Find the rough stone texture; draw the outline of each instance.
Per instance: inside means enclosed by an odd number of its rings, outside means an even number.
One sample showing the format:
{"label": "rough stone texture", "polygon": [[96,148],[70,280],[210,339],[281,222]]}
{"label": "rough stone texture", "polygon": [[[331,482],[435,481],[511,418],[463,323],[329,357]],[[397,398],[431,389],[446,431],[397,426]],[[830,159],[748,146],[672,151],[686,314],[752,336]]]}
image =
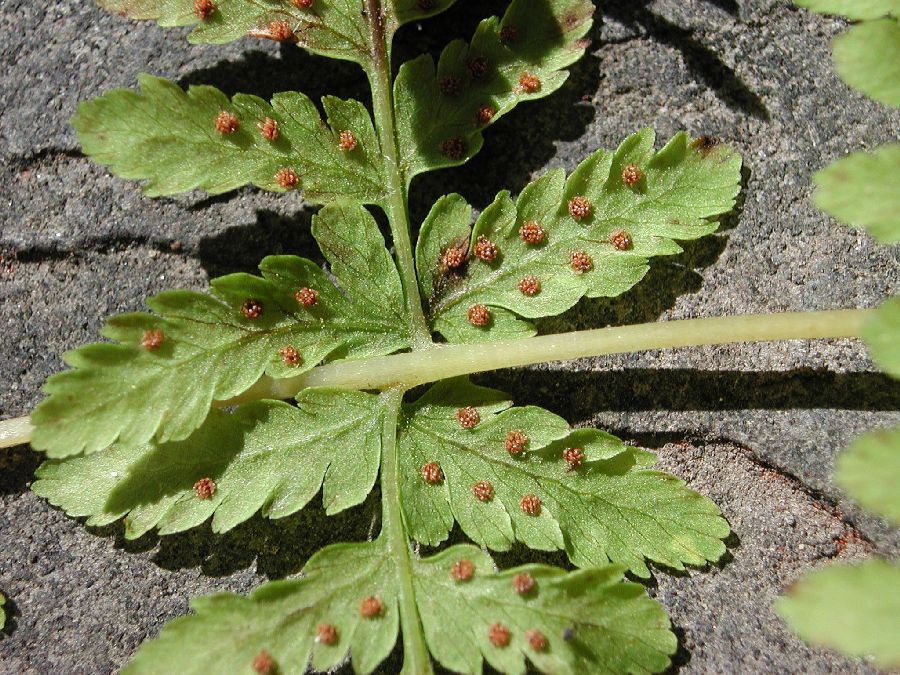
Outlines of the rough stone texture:
{"label": "rough stone texture", "polygon": [[[602,3],[591,55],[576,66],[564,91],[500,121],[488,134],[484,152],[469,165],[417,181],[412,215],[420,220],[435,197],[454,189],[482,207],[503,187],[516,191],[549,166],[571,167],[596,146],[610,147],[634,129],[652,124],[663,138],[682,128],[735,142],[746,159],[744,202],[719,235],[686,246],[684,255],[655,263],[646,281],[619,300],[585,302],[567,316],[541,323],[544,331],[733,313],[871,306],[893,291],[898,279],[898,251],[878,246],[863,233],[842,227],[815,211],[809,201],[811,172],[833,158],[900,136],[900,118],[853,93],[831,72],[827,43],[843,24],[797,10],[784,0],[614,1]],[[140,308],[145,295],[171,286],[202,288],[209,275],[252,268],[265,253],[288,251],[318,258],[308,233],[310,212],[298,196],[279,197],[248,190],[213,199],[200,194],[155,201],[81,157],[68,122],[77,102],[118,86],[132,86],[139,71],[266,96],[283,88],[366,98],[363,76],[355,67],[249,41],[221,47],[192,47],[176,32],[105,15],[86,2],[46,4],[7,0],[0,11],[0,295],[0,366],[8,384],[0,394],[0,417],[26,414],[40,398],[40,382],[61,367],[60,352],[94,339],[106,314]],[[734,529],[727,561],[680,576],[657,570],[650,589],[667,607],[683,643],[675,667],[685,673],[864,672],[866,665],[806,647],[789,634],[770,610],[771,600],[803,571],[826,560],[900,551],[897,534],[849,504],[829,480],[835,456],[859,431],[896,422],[900,388],[877,373],[856,341],[840,340],[709,348],[598,359],[484,376],[481,381],[508,389],[520,403],[538,402],[580,424],[596,424],[661,452],[662,464],[717,501]],[[144,637],[155,634],[165,620],[187,612],[187,598],[219,589],[247,590],[260,580],[296,572],[315,549],[330,541],[365,538],[373,525],[377,499],[328,522],[317,508],[275,524],[257,519],[220,538],[203,531],[124,543],[120,528],[86,529],[27,492],[38,457],[21,448],[0,454],[0,590],[9,596],[12,618],[0,639],[0,673],[106,673],[122,665]],[[471,32],[479,14],[502,9],[503,2],[463,3],[438,22],[406,29],[396,50],[401,59]]]}

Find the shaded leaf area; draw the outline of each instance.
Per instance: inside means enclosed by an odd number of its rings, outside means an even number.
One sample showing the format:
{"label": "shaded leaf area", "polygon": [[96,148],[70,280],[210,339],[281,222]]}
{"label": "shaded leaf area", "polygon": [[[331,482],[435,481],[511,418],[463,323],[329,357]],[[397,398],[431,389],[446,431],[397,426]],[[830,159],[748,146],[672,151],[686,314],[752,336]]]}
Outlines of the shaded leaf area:
{"label": "shaded leaf area", "polygon": [[886,517],[900,526],[900,492],[897,487],[900,483],[900,427],[872,432],[857,438],[848,450],[838,457],[835,478],[842,488],[865,509]]}
{"label": "shaded leaf area", "polygon": [[[436,662],[458,673],[481,673],[485,661],[502,673],[525,673],[526,661],[542,672],[567,673],[597,672],[644,673],[663,671],[677,645],[664,612],[637,584],[621,582],[623,568],[614,566],[568,573],[558,568],[532,565],[497,573],[489,556],[473,546],[457,545],[431,558],[412,563],[414,593],[427,643]],[[396,555],[381,537],[373,543],[331,545],[315,555],[303,570],[303,579],[267,583],[248,597],[222,593],[193,601],[194,615],[170,621],[157,639],[144,643],[125,673],[177,672],[182,673],[249,672],[262,653],[281,674],[331,669],[350,654],[355,673],[372,673],[395,645],[398,632],[398,569],[394,563]],[[526,595],[516,593],[513,579],[528,574],[534,586]],[[495,643],[504,630],[508,637],[503,645]],[[466,569],[468,576],[462,579],[458,571]]]}
{"label": "shaded leaf area", "polygon": [[380,461],[383,408],[379,396],[346,390],[308,389],[297,397],[298,407],[275,401],[260,401],[238,407],[234,414],[213,410],[203,425],[185,440],[139,446],[116,446],[93,454],[45,462],[36,473],[33,491],[76,518],[87,516],[89,525],[103,526],[125,516],[125,537],[134,539],[157,527],[163,536],[198,526],[212,516],[213,532],[225,532],[262,510],[264,517],[283,518],[305,507],[322,488],[325,512],[330,515],[363,502],[373,487]]}
{"label": "shaded leaf area", "polygon": [[893,377],[900,379],[900,321],[900,297],[894,297],[884,302],[876,311],[870,320],[863,325],[861,335],[867,346],[872,357],[882,370]]}
{"label": "shaded leaf area", "polygon": [[[360,0],[98,0],[99,5],[108,11],[137,20],[155,20],[162,27],[195,26],[188,39],[193,43],[226,43],[248,36],[294,43],[316,54],[357,62],[365,68],[370,67],[373,42],[372,30]],[[436,15],[450,7],[456,0],[389,0],[381,3],[388,38],[402,24]]]}
{"label": "shaded leaf area", "polygon": [[[365,203],[377,203],[385,193],[381,152],[369,113],[360,102],[327,96],[322,100],[329,124],[324,124],[314,103],[300,92],[277,93],[270,103],[252,95],[238,94],[231,99],[213,86],[193,85],[186,92],[172,82],[145,74],[139,77],[141,90],[119,89],[80,104],[73,122],[84,153],[122,178],[147,181],[144,190],[150,196],[169,195],[200,188],[215,195],[250,183],[269,190],[303,189],[306,198],[319,204],[345,197]],[[353,136],[353,148],[341,147],[341,133],[349,131]]]}
{"label": "shaded leaf area", "polygon": [[900,107],[900,22],[896,19],[886,18],[861,23],[852,27],[847,33],[836,38],[832,46],[834,59],[837,71],[844,81],[876,101],[895,107]]}
{"label": "shaded leaf area", "polygon": [[847,655],[870,658],[880,668],[894,668],[900,666],[900,641],[896,640],[900,632],[900,566],[882,560],[874,559],[856,566],[835,564],[809,573],[791,587],[786,595],[777,600],[777,610],[793,630],[805,640],[814,644],[839,650]]}
{"label": "shaded leaf area", "polygon": [[86,345],[63,356],[72,369],[52,376],[43,389],[49,395],[30,416],[35,428],[31,445],[56,457],[96,451],[118,442],[126,447],[143,444],[155,437],[160,442],[185,439],[203,422],[214,400],[227,400],[245,391],[265,373],[274,378],[294,377],[325,359],[361,358],[388,354],[409,345],[400,278],[372,215],[359,205],[335,204],[325,207],[313,220],[313,232],[337,280],[338,288],[314,262],[293,256],[270,256],[261,262],[262,277],[239,273],[212,280],[212,295],[186,291],[168,291],[147,300],[152,313],[124,314],[109,320],[102,334],[117,342]]}
{"label": "shaded leaf area", "polygon": [[[558,314],[572,307],[582,297],[611,297],[624,293],[646,275],[649,257],[680,253],[674,239],[694,239],[715,231],[717,223],[711,219],[732,209],[740,187],[741,158],[729,147],[705,138],[693,140],[681,132],[654,153],[655,133],[649,128],[627,138],[615,152],[600,150],[581,163],[567,179],[562,169],[552,170],[525,188],[515,202],[504,191],[483,211],[471,229],[471,209],[458,194],[440,199],[424,222],[416,250],[422,296],[427,298],[433,328],[451,342],[474,342],[535,334],[533,324],[517,317],[534,318]],[[489,310],[489,317],[473,317],[472,309],[480,304]],[[493,257],[482,255],[485,241],[496,246]]]}
{"label": "shaded leaf area", "polygon": [[482,129],[522,102],[547,96],[561,87],[569,73],[564,69],[581,58],[588,44],[584,37],[590,28],[594,5],[586,0],[513,0],[502,20],[492,16],[480,23],[470,43],[460,40],[453,41],[442,51],[437,66],[430,55],[423,55],[401,66],[394,86],[397,115],[397,127],[401,169],[408,182],[419,173],[462,163],[478,152],[482,143]]}
{"label": "shaded leaf area", "polygon": [[839,14],[853,20],[875,19],[890,15],[900,16],[900,2],[896,0],[795,0],[796,4],[820,13]]}
{"label": "shaded leaf area", "polygon": [[897,178],[900,174],[900,142],[880,147],[871,152],[857,152],[836,161],[814,175],[814,181],[817,187],[814,199],[816,205],[841,222],[850,225],[863,227],[882,243],[891,244],[900,242],[900,192],[897,188]]}
{"label": "shaded leaf area", "polygon": [[[537,550],[564,549],[575,566],[587,567],[619,562],[641,577],[650,575],[645,558],[675,569],[717,560],[725,550],[722,540],[730,531],[716,506],[708,499],[692,491],[674,477],[651,469],[656,458],[650,453],[626,447],[619,439],[594,429],[569,430],[563,419],[537,407],[512,408],[502,393],[472,385],[463,379],[439,382],[419,400],[406,408],[401,443],[401,490],[406,527],[411,537],[424,544],[435,545],[446,539],[455,521],[474,542],[496,550],[508,550],[515,540]],[[523,452],[511,453],[506,444],[509,433],[519,431],[529,438]],[[466,405],[477,409],[479,422],[466,429],[456,416]],[[425,465],[434,462],[441,468],[441,481],[426,480]],[[572,447],[581,450],[582,460],[575,467],[567,458]]]}

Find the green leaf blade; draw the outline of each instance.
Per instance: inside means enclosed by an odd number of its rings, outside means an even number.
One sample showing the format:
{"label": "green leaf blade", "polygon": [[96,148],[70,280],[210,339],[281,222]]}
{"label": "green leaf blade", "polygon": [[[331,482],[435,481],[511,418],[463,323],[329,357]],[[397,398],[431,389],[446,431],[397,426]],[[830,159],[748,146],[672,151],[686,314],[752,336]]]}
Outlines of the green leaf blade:
{"label": "green leaf blade", "polygon": [[796,4],[820,13],[833,14],[839,14],[853,20],[877,19],[889,15],[900,16],[900,2],[896,0],[795,0]]}
{"label": "green leaf blade", "polygon": [[835,475],[838,484],[865,509],[886,517],[896,525],[900,525],[900,492],[896,489],[900,482],[900,428],[872,432],[857,438],[848,450],[838,457]]}
{"label": "green leaf blade", "polygon": [[[284,191],[290,183],[284,172],[292,171],[308,200],[325,203],[341,198],[354,199],[362,203],[377,203],[383,196],[384,186],[379,146],[369,114],[361,103],[326,97],[324,102],[330,126],[324,124],[314,103],[302,94],[293,91],[274,95],[271,105],[256,97],[238,94],[230,100],[220,91],[210,86],[192,86],[185,92],[178,85],[163,79],[141,74],[139,78],[140,92],[120,88],[80,105],[72,121],[85,154],[125,179],[146,180],[145,193],[152,197],[175,194],[199,188],[216,195],[250,183],[267,190]],[[238,126],[232,133],[219,133],[216,120],[223,111],[234,116]],[[341,151],[338,134],[349,129],[358,141],[353,151]],[[277,135],[273,140],[264,136],[261,129],[267,119],[277,123]]]}
{"label": "green leaf blade", "polygon": [[861,330],[861,336],[868,348],[871,356],[882,370],[892,377],[900,379],[900,331],[900,297],[895,297],[886,301],[876,309],[873,316],[865,322]]}
{"label": "green leaf blade", "polygon": [[[394,88],[398,118],[397,122],[401,167],[408,183],[418,173],[461,164],[477,153],[482,143],[482,129],[522,102],[547,96],[562,85],[568,74],[564,69],[582,57],[588,43],[584,38],[592,23],[593,4],[584,0],[514,0],[502,20],[492,17],[481,22],[470,44],[455,40],[444,49],[436,67],[430,56],[423,56],[401,66]],[[519,81],[524,76],[536,77],[538,83],[526,90]],[[490,116],[479,116],[481,108],[491,108]]]}
{"label": "green leaf blade", "polygon": [[900,566],[874,558],[857,566],[833,564],[807,574],[776,602],[778,611],[792,629],[808,642],[835,649],[852,656],[871,658],[878,667],[891,669],[900,666],[900,642],[896,639],[900,632]]}
{"label": "green leaf blade", "polygon": [[[483,210],[466,242],[468,207],[459,197],[451,196],[439,201],[424,223],[417,248],[422,294],[429,298],[429,313],[433,327],[451,341],[473,342],[533,334],[530,322],[515,322],[516,315],[527,319],[558,314],[572,307],[581,297],[613,297],[629,289],[647,273],[649,258],[681,252],[674,239],[693,239],[714,232],[718,224],[712,219],[732,209],[740,187],[741,158],[729,147],[704,138],[691,141],[686,134],[678,134],[656,153],[653,132],[648,129],[628,137],[614,153],[599,151],[587,159],[567,179],[561,169],[553,170],[526,186],[514,204],[505,191]],[[486,326],[472,325],[469,309],[477,305],[488,307],[492,319]],[[589,214],[576,220],[570,212],[572,202],[584,197],[590,205]],[[446,263],[446,250],[455,249],[466,252],[465,262],[451,270]],[[479,256],[479,242],[485,240],[496,243],[499,253],[491,260]],[[540,226],[542,233],[537,242],[525,239],[525,226]],[[636,171],[640,178],[631,186],[624,181],[625,170]],[[523,282],[531,276],[538,281],[529,287]]]}
{"label": "green leaf blade", "polygon": [[[103,334],[121,343],[88,345],[66,355],[66,361],[75,369],[52,376],[43,389],[49,396],[34,411],[32,445],[54,457],[94,452],[117,442],[127,446],[141,445],[156,437],[159,441],[182,440],[201,424],[214,401],[227,400],[249,389],[264,373],[275,378],[295,377],[328,358],[361,358],[386,355],[409,345],[402,305],[399,276],[372,216],[361,207],[344,204],[327,206],[315,217],[314,226],[340,285],[351,297],[347,298],[313,262],[291,256],[269,257],[261,263],[262,278],[238,273],[211,281],[213,296],[184,291],[166,292],[148,301],[153,314],[134,314],[111,318]],[[294,295],[302,288],[313,288],[319,295],[316,304],[305,308]],[[152,350],[142,344],[153,331],[160,331],[162,344]],[[364,246],[344,246],[348,229],[354,229]],[[257,317],[245,314],[246,304],[252,300],[263,309]],[[298,359],[289,361],[283,350],[293,348]],[[376,301],[364,289],[381,287]],[[364,272],[372,287],[359,279]]]}
{"label": "green leaf blade", "polygon": [[833,40],[833,55],[837,71],[844,81],[876,101],[895,107],[900,107],[900,22],[896,19],[887,18],[864,22],[854,26],[846,33]]}
{"label": "green leaf blade", "polygon": [[[718,559],[725,551],[722,540],[730,531],[713,502],[687,489],[679,479],[650,469],[654,456],[625,447],[618,439],[596,430],[569,431],[564,421],[538,408],[498,409],[490,405],[479,407],[479,394],[460,381],[444,402],[448,389],[429,392],[426,404],[420,401],[407,409],[404,430],[399,439],[401,450],[401,490],[407,530],[414,539],[433,546],[446,539],[455,520],[475,542],[496,550],[507,550],[515,540],[539,550],[565,549],[574,565],[587,567],[619,562],[641,577],[650,574],[644,558],[678,569]],[[503,444],[509,431],[522,430],[530,439],[524,454],[512,456]],[[480,421],[473,429],[463,428],[455,416],[466,400],[479,411]],[[439,483],[428,483],[420,471],[426,462],[438,462],[444,478]],[[581,447],[584,463],[573,470],[563,457],[565,448]],[[540,498],[540,509],[527,513],[522,501],[528,494]],[[476,494],[475,484],[487,480],[492,488],[487,499]]]}
{"label": "green leaf blade", "polygon": [[817,206],[844,224],[862,226],[879,241],[884,244],[900,243],[900,191],[896,187],[896,178],[900,173],[900,143],[892,143],[881,147],[871,152],[858,152],[833,162],[813,176],[817,189],[813,198]]}

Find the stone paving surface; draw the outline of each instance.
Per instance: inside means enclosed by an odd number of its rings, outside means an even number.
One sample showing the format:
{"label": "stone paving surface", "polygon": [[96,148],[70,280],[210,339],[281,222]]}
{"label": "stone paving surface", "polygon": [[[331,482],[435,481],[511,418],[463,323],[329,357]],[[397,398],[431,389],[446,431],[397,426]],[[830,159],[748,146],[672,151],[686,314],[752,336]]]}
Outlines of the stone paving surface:
{"label": "stone paving surface", "polygon": [[[900,117],[851,92],[832,72],[827,43],[844,25],[797,9],[785,0],[618,0],[602,3],[590,56],[576,66],[563,92],[502,119],[486,136],[485,150],[467,167],[426,176],[414,185],[413,217],[419,221],[436,196],[455,189],[480,208],[502,187],[516,191],[551,165],[571,168],[596,146],[613,147],[628,133],[650,124],[663,139],[681,128],[726,139],[738,146],[746,161],[743,202],[718,235],[685,246],[685,254],[655,263],[646,281],[620,299],[585,302],[567,316],[541,322],[542,331],[735,313],[873,306],[892,291],[900,279],[898,253],[821,215],[810,203],[810,174],[833,158],[900,136]],[[365,79],[355,66],[313,58],[293,49],[244,40],[224,47],[189,46],[182,33],[106,15],[87,2],[50,4],[5,0],[0,15],[0,323],[5,338],[0,345],[0,418],[24,415],[40,400],[43,379],[61,368],[60,353],[95,338],[105,316],[141,308],[146,295],[171,287],[203,288],[209,276],[252,269],[264,254],[284,251],[319,258],[307,230],[311,213],[298,195],[279,197],[246,189],[216,199],[200,194],[153,201],[81,156],[69,122],[77,103],[115,87],[134,85],[139,72],[266,96],[282,89],[365,97]],[[507,389],[519,403],[540,403],[580,425],[597,425],[660,452],[662,465],[717,501],[734,529],[726,561],[682,575],[656,569],[649,591],[666,604],[682,643],[674,668],[683,673],[866,672],[866,665],[806,647],[787,632],[771,610],[771,600],[805,570],[831,560],[900,552],[898,534],[851,505],[829,480],[835,457],[858,432],[898,422],[900,388],[876,372],[859,342],[834,340],[696,349],[589,360],[482,376],[480,382]],[[0,453],[0,591],[9,596],[12,617],[0,639],[0,673],[107,673],[123,665],[143,638],[156,634],[164,621],[184,613],[190,596],[226,589],[246,591],[262,580],[296,572],[311,553],[330,541],[366,538],[377,508],[375,499],[334,519],[313,508],[278,523],[255,519],[223,538],[203,531],[125,543],[119,527],[85,528],[27,491],[39,457],[22,447]],[[479,15],[502,10],[502,2],[463,3],[437,22],[406,28],[396,49],[401,59],[471,33]]]}

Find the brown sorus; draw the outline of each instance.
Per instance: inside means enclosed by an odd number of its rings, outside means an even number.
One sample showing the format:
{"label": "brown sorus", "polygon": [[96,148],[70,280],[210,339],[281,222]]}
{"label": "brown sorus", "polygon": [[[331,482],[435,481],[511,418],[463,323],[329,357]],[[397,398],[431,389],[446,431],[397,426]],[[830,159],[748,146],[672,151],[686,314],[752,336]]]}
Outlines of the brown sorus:
{"label": "brown sorus", "polygon": [[269,652],[263,649],[253,658],[252,665],[253,670],[259,675],[274,675],[276,672],[277,665],[274,659]]}
{"label": "brown sorus", "polygon": [[461,246],[452,246],[444,251],[441,258],[442,266],[446,269],[456,269],[462,266],[465,261],[467,256],[466,252],[467,242],[466,244]]}
{"label": "brown sorus", "polygon": [[719,145],[719,140],[710,136],[703,135],[698,137],[693,141],[691,142],[690,146],[705,156],[709,154],[714,149]]}
{"label": "brown sorus", "polygon": [[295,300],[305,308],[309,308],[317,304],[319,295],[318,291],[307,287],[302,287],[294,293]]}
{"label": "brown sorus", "polygon": [[640,182],[643,176],[643,174],[638,166],[634,164],[629,164],[624,167],[622,174],[622,181],[628,186],[633,186]]}
{"label": "brown sorus", "polygon": [[279,169],[275,176],[276,183],[281,187],[287,190],[296,187],[299,183],[299,175],[291,168],[284,167]]}
{"label": "brown sorus", "polygon": [[378,617],[381,613],[383,609],[383,605],[380,599],[375,596],[367,596],[360,602],[360,614],[363,618],[370,619]]}
{"label": "brown sorus", "polygon": [[510,25],[506,25],[501,27],[499,34],[501,41],[508,44],[515,42],[518,36],[518,29],[514,26]]}
{"label": "brown sorus", "polygon": [[479,501],[486,502],[491,501],[494,496],[494,490],[492,485],[489,481],[481,480],[475,483],[472,487],[472,491],[474,495]]}
{"label": "brown sorus", "polygon": [[195,482],[193,489],[197,497],[204,500],[211,499],[215,494],[217,487],[215,481],[208,477],[204,477]]}
{"label": "brown sorus", "polygon": [[517,287],[523,295],[530,297],[537,295],[541,289],[541,285],[539,279],[532,275],[527,275],[518,282]]}
{"label": "brown sorus", "polygon": [[302,357],[296,348],[292,346],[284,346],[279,352],[282,362],[286,365],[294,367],[300,366],[302,362]]}
{"label": "brown sorus", "polygon": [[219,113],[215,119],[215,127],[217,132],[222,135],[228,135],[236,132],[240,128],[240,123],[237,117],[231,112],[223,110]]}
{"label": "brown sorus", "polygon": [[478,126],[484,126],[490,123],[497,111],[493,106],[482,106],[477,113],[477,122]]}
{"label": "brown sorus", "polygon": [[569,466],[569,471],[575,470],[581,466],[584,460],[585,455],[581,448],[573,447],[563,449],[563,457]]}
{"label": "brown sorus", "polygon": [[511,638],[511,632],[506,626],[498,622],[489,627],[488,633],[488,638],[493,645],[497,647],[505,647],[509,645]]}
{"label": "brown sorus", "polygon": [[149,351],[153,351],[159,348],[164,343],[164,334],[162,330],[156,329],[151,329],[144,332],[140,343],[142,347]]}
{"label": "brown sorus", "polygon": [[546,650],[547,646],[547,640],[545,635],[538,629],[531,629],[526,631],[526,640],[533,651],[542,652]]}
{"label": "brown sorus", "polygon": [[350,130],[344,130],[340,132],[339,139],[339,146],[342,151],[346,152],[350,152],[357,148],[358,143],[354,133]]}
{"label": "brown sorus", "polygon": [[524,452],[529,441],[528,437],[522,430],[513,430],[508,433],[505,440],[505,446],[507,451],[512,455],[519,455]]}
{"label": "brown sorus", "polygon": [[202,21],[206,21],[217,8],[217,5],[211,0],[196,0],[194,4],[194,14]]}
{"label": "brown sorus", "polygon": [[327,623],[325,624],[321,624],[317,627],[316,634],[316,641],[321,644],[328,646],[335,644],[338,639],[338,632],[336,626]]}
{"label": "brown sorus", "polygon": [[292,0],[292,4],[299,9],[310,9],[315,1],[313,0]]}
{"label": "brown sorus", "polygon": [[519,82],[519,86],[522,91],[529,94],[537,93],[541,88],[541,81],[539,77],[527,72],[525,72],[520,75]]}
{"label": "brown sorus", "polygon": [[263,314],[263,304],[258,300],[253,298],[245,300],[241,307],[241,310],[244,316],[249,319],[255,319]]}
{"label": "brown sorus", "polygon": [[539,497],[533,494],[525,494],[520,501],[520,506],[523,512],[531,516],[538,516],[541,511],[541,507],[542,503]]}
{"label": "brown sorus", "polygon": [[476,56],[468,60],[467,65],[469,73],[472,79],[479,80],[485,77],[488,71],[489,65],[488,60],[483,56]]}
{"label": "brown sorus", "polygon": [[279,41],[288,41],[294,39],[294,33],[292,28],[287,22],[281,21],[273,21],[269,23],[268,32],[269,36],[272,40]]}
{"label": "brown sorus", "polygon": [[574,251],[570,253],[570,265],[572,269],[578,273],[582,273],[590,271],[593,267],[592,257],[584,251]]}
{"label": "brown sorus", "polygon": [[619,251],[628,251],[632,246],[632,241],[630,236],[624,229],[619,229],[612,233],[609,238],[610,243]]}
{"label": "brown sorus", "polygon": [[269,117],[265,117],[264,120],[260,121],[257,126],[263,138],[269,141],[275,141],[279,137],[278,122],[274,119]]}
{"label": "brown sorus", "polygon": [[470,429],[474,428],[480,421],[480,415],[475,407],[471,406],[467,406],[456,411],[456,418],[458,422],[463,428]]}
{"label": "brown sorus", "polygon": [[467,319],[471,325],[479,327],[485,327],[491,322],[491,314],[489,310],[485,305],[479,304],[475,304],[468,308],[467,313]]}
{"label": "brown sorus", "polygon": [[446,96],[455,96],[459,91],[461,83],[460,78],[454,75],[445,75],[440,78],[439,85],[441,92]]}
{"label": "brown sorus", "polygon": [[571,216],[576,220],[581,220],[589,216],[592,211],[592,204],[585,196],[575,196],[568,201],[568,210]]}
{"label": "brown sorus", "polygon": [[475,566],[469,559],[460,559],[451,566],[450,573],[451,579],[458,582],[471,580],[475,572]]}
{"label": "brown sorus", "polygon": [[437,462],[431,461],[424,464],[421,468],[421,474],[426,483],[434,485],[434,484],[438,484],[443,481],[444,476],[442,470]]}
{"label": "brown sorus", "polygon": [[452,137],[454,138],[447,139],[441,143],[441,153],[450,159],[456,161],[464,158],[468,149],[466,141],[460,137]]}
{"label": "brown sorus", "polygon": [[514,575],[512,582],[512,587],[515,592],[520,595],[525,595],[531,592],[535,586],[535,581],[531,574],[525,572]]}
{"label": "brown sorus", "polygon": [[483,261],[488,262],[494,261],[499,253],[499,249],[498,245],[483,235],[479,235],[473,250],[475,256]]}
{"label": "brown sorus", "polygon": [[528,221],[523,224],[519,230],[520,237],[526,244],[536,245],[542,243],[545,238],[546,232],[542,225],[535,221]]}

